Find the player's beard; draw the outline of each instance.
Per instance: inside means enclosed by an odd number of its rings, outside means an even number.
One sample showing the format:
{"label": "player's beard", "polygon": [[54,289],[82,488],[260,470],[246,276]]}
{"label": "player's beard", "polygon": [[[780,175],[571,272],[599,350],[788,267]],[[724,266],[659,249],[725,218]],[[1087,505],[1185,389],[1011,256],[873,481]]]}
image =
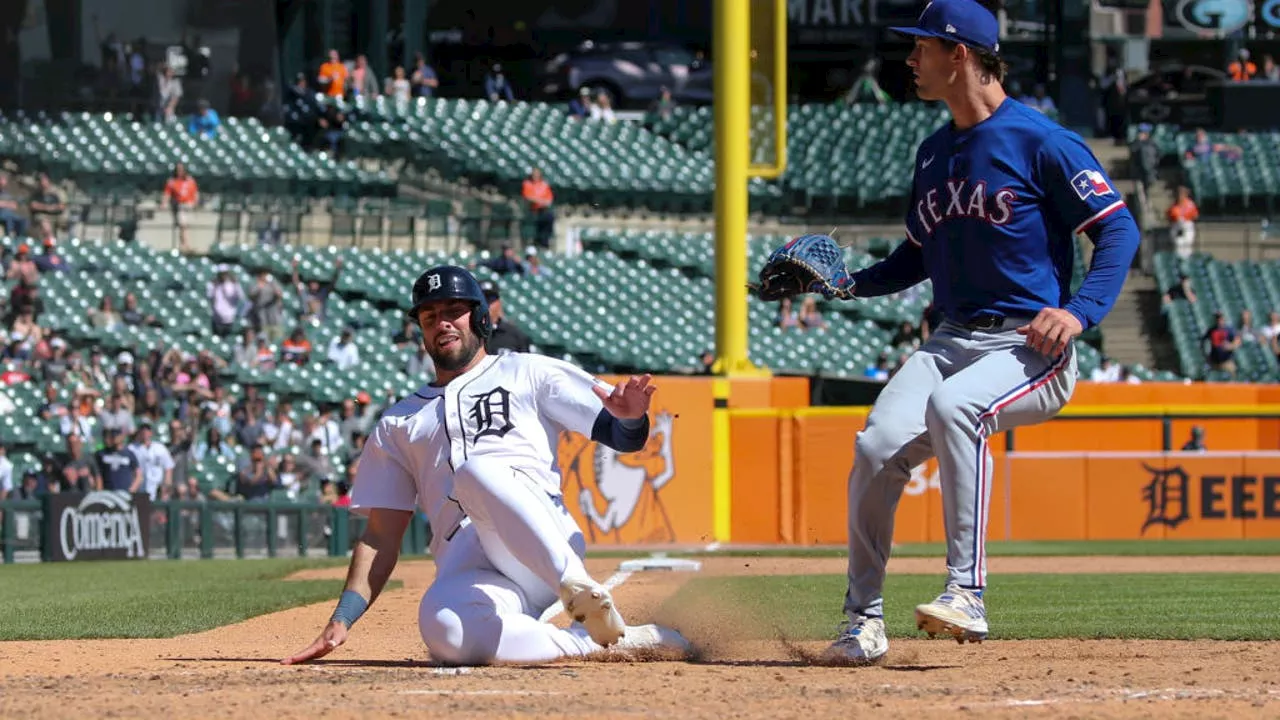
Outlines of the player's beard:
{"label": "player's beard", "polygon": [[460,370],[468,365],[475,357],[482,345],[480,339],[474,334],[467,332],[459,333],[459,342],[447,349],[433,348],[428,346],[426,349],[436,368],[452,372]]}

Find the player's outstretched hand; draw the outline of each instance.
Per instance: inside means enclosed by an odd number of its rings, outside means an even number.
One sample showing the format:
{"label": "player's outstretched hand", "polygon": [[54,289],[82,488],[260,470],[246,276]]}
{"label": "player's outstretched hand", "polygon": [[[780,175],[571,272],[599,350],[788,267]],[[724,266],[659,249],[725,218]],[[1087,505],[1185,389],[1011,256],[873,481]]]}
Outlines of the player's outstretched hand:
{"label": "player's outstretched hand", "polygon": [[599,385],[593,386],[593,391],[602,401],[605,409],[615,417],[623,419],[636,419],[642,417],[648,413],[651,398],[657,387],[651,384],[651,375],[634,376],[616,385],[611,393]]}
{"label": "player's outstretched hand", "polygon": [[347,638],[348,628],[342,622],[330,621],[318,638],[308,647],[300,652],[282,660],[280,664],[289,665],[298,664],[323,657],[344,643]]}
{"label": "player's outstretched hand", "polygon": [[1079,320],[1071,313],[1066,310],[1057,308],[1045,308],[1028,324],[1018,328],[1017,332],[1025,336],[1027,346],[1049,357],[1056,357],[1066,349],[1068,343],[1083,332],[1083,328]]}

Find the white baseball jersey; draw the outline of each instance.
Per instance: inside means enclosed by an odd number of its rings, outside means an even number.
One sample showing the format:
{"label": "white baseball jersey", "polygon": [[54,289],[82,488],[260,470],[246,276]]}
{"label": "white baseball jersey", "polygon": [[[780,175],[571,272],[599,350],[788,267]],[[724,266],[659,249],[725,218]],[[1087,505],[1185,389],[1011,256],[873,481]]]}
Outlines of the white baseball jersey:
{"label": "white baseball jersey", "polygon": [[368,439],[361,456],[351,496],[351,510],[365,514],[372,508],[411,510],[420,506],[433,529],[432,551],[463,522],[463,512],[452,499],[453,471],[473,456],[499,458],[525,471],[550,495],[561,494],[556,455],[559,433],[565,429],[589,436],[603,404],[591,389],[598,384],[610,392],[613,388],[571,364],[552,358],[526,353],[505,352],[487,357],[474,368],[442,387],[425,386],[385,411]]}

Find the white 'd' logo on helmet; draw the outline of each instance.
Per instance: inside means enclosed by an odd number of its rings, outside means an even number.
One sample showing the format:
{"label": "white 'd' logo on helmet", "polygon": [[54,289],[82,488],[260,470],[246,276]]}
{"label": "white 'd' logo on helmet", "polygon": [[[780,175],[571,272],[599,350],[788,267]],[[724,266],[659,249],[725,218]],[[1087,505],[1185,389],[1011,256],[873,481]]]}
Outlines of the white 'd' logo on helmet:
{"label": "white 'd' logo on helmet", "polygon": [[433,291],[441,288],[442,284],[439,274],[432,274],[427,277],[429,291]]}

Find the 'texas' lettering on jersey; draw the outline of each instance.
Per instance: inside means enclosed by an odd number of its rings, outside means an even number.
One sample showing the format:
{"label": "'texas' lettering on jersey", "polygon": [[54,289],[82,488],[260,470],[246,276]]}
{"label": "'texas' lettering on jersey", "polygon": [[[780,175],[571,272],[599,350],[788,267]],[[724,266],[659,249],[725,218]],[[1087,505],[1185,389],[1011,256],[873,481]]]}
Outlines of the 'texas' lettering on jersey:
{"label": "'texas' lettering on jersey", "polygon": [[947,179],[944,186],[932,188],[916,203],[914,211],[921,226],[927,233],[932,234],[938,225],[951,218],[975,218],[997,225],[1004,225],[1013,218],[1013,204],[1018,195],[1011,188],[1001,188],[988,196],[986,181],[975,181],[965,178]]}

